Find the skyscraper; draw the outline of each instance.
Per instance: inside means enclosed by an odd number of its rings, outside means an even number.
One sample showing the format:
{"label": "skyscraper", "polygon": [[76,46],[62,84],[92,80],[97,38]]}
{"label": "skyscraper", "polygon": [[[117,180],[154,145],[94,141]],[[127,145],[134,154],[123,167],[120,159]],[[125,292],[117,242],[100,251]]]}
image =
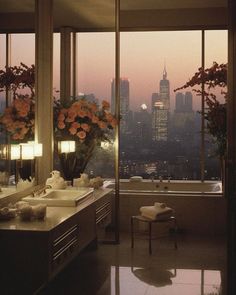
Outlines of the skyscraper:
{"label": "skyscraper", "polygon": [[168,112],[165,108],[164,103],[160,101],[158,101],[154,104],[152,112],[152,140],[155,141],[167,141],[168,137]]}
{"label": "skyscraper", "polygon": [[170,89],[169,80],[167,80],[167,73],[165,65],[164,67],[163,74],[163,78],[164,79],[160,80],[160,98],[164,105],[164,109],[169,110],[170,108]]}
{"label": "skyscraper", "polygon": [[192,93],[190,92],[186,92],[185,95],[185,111],[187,112],[191,112],[193,111],[192,102],[193,98],[192,97]]}
{"label": "skyscraper", "polygon": [[[128,78],[120,78],[120,112],[121,118],[120,127],[121,133],[125,134],[126,133],[128,132],[129,120],[129,111],[130,113],[129,104],[129,82]],[[115,79],[113,79],[111,85],[111,109],[112,113],[115,113]]]}
{"label": "skyscraper", "polygon": [[153,93],[152,98],[152,140],[155,141],[167,141],[168,139],[168,128],[169,122],[170,100],[170,93],[169,80],[167,80],[167,72],[165,67],[164,66],[163,74],[163,78],[160,82],[160,94],[158,95],[157,93]]}
{"label": "skyscraper", "polygon": [[155,104],[159,99],[159,94],[157,93],[152,93],[151,106],[153,108]]}
{"label": "skyscraper", "polygon": [[175,98],[175,110],[172,119],[172,130],[174,130],[174,135],[173,135],[176,140],[191,143],[194,141],[193,131],[195,127],[194,124],[194,117],[195,119],[194,113],[192,107],[192,93],[190,92],[183,93],[177,92]]}
{"label": "skyscraper", "polygon": [[175,98],[175,112],[183,112],[184,108],[184,97],[183,93],[179,92],[177,92]]}
{"label": "skyscraper", "polygon": [[151,123],[151,115],[148,111],[146,104],[142,104],[140,108],[140,111],[134,113],[134,132],[136,140],[140,143],[142,143],[142,146],[148,145],[150,143],[151,135],[151,127],[150,129]]}
{"label": "skyscraper", "polygon": [[186,92],[185,94],[180,92],[177,92],[175,98],[175,113],[182,113],[189,112],[193,112],[192,99],[192,93],[190,92]]}

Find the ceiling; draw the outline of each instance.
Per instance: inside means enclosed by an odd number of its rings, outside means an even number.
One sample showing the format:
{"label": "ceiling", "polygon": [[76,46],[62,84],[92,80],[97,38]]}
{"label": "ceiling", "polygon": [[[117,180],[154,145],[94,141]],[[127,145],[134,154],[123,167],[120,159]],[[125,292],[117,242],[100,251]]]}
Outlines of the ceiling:
{"label": "ceiling", "polygon": [[[120,0],[121,11],[122,10],[158,9],[177,9],[196,8],[200,8],[227,7],[227,0],[164,0],[166,1],[160,0]],[[76,10],[87,9],[91,9],[93,6],[95,9],[99,8],[104,7],[114,6],[114,0],[54,0],[54,5],[61,9],[68,6],[72,7]],[[0,13],[23,12],[34,12],[34,0],[0,0]]]}
{"label": "ceiling", "polygon": [[[121,14],[120,20],[122,30],[165,29],[178,28],[200,28],[201,26],[222,27],[227,25],[227,0],[133,0],[120,0]],[[53,14],[55,30],[59,30],[61,26],[67,26],[72,27],[79,31],[114,30],[115,24],[115,0],[54,0],[54,9]],[[0,0],[0,31],[26,31],[34,31],[34,0]]]}

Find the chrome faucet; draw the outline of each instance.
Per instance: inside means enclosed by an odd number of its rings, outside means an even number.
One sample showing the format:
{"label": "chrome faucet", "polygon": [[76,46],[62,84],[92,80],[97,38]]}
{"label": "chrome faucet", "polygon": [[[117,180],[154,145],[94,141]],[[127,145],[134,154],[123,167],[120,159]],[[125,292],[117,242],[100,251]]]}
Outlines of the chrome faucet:
{"label": "chrome faucet", "polygon": [[43,187],[37,188],[30,194],[34,197],[39,196],[42,194],[45,194],[46,193],[46,189],[53,188],[49,185],[44,185]]}

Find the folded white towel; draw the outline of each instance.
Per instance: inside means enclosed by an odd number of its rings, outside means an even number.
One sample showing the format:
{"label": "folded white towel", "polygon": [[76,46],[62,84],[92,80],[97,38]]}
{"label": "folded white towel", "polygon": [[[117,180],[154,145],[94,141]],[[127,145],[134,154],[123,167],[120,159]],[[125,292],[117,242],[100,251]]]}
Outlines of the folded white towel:
{"label": "folded white towel", "polygon": [[143,177],[139,176],[134,176],[130,177],[129,181],[132,182],[141,182],[143,179]]}
{"label": "folded white towel", "polygon": [[164,203],[155,202],[154,204],[155,208],[166,208],[166,204]]}
{"label": "folded white towel", "polygon": [[162,208],[159,206],[144,206],[140,208],[141,215],[144,217],[151,218],[149,219],[156,220],[164,220],[170,217],[173,213],[173,209],[172,209],[168,207]]}

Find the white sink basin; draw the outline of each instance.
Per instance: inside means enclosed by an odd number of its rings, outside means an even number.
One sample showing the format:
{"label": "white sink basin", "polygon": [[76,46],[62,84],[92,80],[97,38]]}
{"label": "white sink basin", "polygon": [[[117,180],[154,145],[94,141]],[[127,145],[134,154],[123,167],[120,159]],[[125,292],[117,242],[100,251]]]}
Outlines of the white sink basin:
{"label": "white sink basin", "polygon": [[39,196],[35,196],[35,197],[31,195],[27,196],[21,200],[26,201],[33,205],[34,204],[38,204],[40,203],[45,204],[49,206],[76,206],[81,202],[83,201],[89,196],[93,193],[94,189],[92,188],[82,188],[78,190],[54,190],[48,189],[46,193],[46,194]]}

